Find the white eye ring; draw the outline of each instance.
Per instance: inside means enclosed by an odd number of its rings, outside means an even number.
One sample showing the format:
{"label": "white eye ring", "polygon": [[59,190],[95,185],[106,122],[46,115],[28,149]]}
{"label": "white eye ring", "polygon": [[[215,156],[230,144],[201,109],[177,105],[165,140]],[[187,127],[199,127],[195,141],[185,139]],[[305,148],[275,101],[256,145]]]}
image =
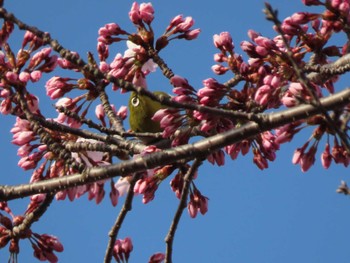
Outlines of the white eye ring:
{"label": "white eye ring", "polygon": [[138,106],[140,102],[139,98],[135,96],[135,97],[132,98],[131,103],[134,107],[137,107]]}

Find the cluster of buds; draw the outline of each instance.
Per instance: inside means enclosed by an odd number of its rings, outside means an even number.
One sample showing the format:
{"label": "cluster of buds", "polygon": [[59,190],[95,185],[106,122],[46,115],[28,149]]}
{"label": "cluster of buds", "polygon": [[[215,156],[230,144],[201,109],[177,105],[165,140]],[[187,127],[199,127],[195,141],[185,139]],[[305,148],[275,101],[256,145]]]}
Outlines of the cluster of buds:
{"label": "cluster of buds", "polygon": [[[238,74],[242,72],[244,68],[246,68],[245,62],[244,62],[242,57],[234,52],[234,44],[231,36],[229,32],[224,32],[214,35],[213,38],[214,46],[220,50],[220,53],[214,54],[214,61],[218,63],[212,66],[213,72],[218,75],[222,75],[226,73],[226,72],[230,70],[234,73]],[[222,64],[224,63],[228,64],[225,66]]]}
{"label": "cluster of buds", "polygon": [[173,172],[174,168],[172,165],[168,165],[152,170],[148,170],[148,173],[143,176],[143,178],[139,179],[136,183],[134,187],[134,193],[138,194],[142,194],[143,196],[142,202],[145,204],[153,200],[155,196],[155,193],[158,188],[159,184]]}
{"label": "cluster of buds", "polygon": [[203,216],[208,210],[208,201],[209,199],[201,194],[201,192],[196,188],[194,188],[192,192],[190,194],[190,200],[188,203],[188,211],[191,218],[195,218],[199,211]]}
{"label": "cluster of buds", "polygon": [[[0,50],[0,61],[1,75],[0,94],[0,98],[2,98],[0,105],[0,112],[3,114],[11,114],[22,115],[22,111],[15,90],[10,87],[21,89],[26,86],[28,81],[35,82],[40,80],[43,73],[51,72],[57,66],[57,55],[51,55],[52,48],[43,48],[35,52],[43,45],[42,40],[35,36],[30,32],[26,32],[23,39],[22,47],[15,56],[9,45],[3,43],[4,49],[3,47],[4,52]],[[28,106],[28,110],[35,114],[41,115],[38,107],[38,98],[28,93],[24,95]],[[12,29],[8,27],[6,22],[0,33],[3,38],[7,38]],[[28,43],[29,43],[29,47],[25,49]]]}
{"label": "cluster of buds", "polygon": [[47,146],[43,144],[33,144],[38,138],[31,128],[30,122],[21,118],[17,117],[16,122],[14,126],[11,130],[11,133],[13,133],[13,138],[12,143],[16,145],[20,146],[17,151],[17,153],[21,158],[18,163],[18,164],[22,169],[27,170],[35,168],[46,152]]}
{"label": "cluster of buds", "polygon": [[200,29],[191,29],[191,28],[194,24],[194,19],[191,17],[185,17],[184,19],[182,15],[178,15],[172,19],[170,23],[167,27],[164,34],[156,40],[156,50],[159,51],[168,45],[169,41],[173,40],[174,39],[179,39],[192,40],[197,38],[201,31]]}
{"label": "cluster of buds", "polygon": [[113,248],[113,256],[117,263],[118,262],[119,263],[128,262],[130,255],[130,254],[133,249],[133,245],[131,239],[128,237],[124,238],[126,239],[120,239],[116,240],[116,241]]}
{"label": "cluster of buds", "polygon": [[[0,248],[2,248],[9,244],[10,257],[14,259],[18,257],[15,256],[20,252],[19,243],[20,240],[29,239],[31,243],[32,247],[34,251],[34,256],[38,259],[42,261],[46,260],[52,263],[58,262],[58,259],[54,252],[63,252],[63,246],[60,242],[57,237],[51,235],[45,234],[38,234],[33,232],[29,229],[25,228],[24,229],[18,227],[23,223],[25,216],[14,216],[8,206],[6,202],[0,202],[0,209],[8,213],[12,218],[12,220],[8,217],[0,213]],[[31,202],[25,214],[26,216],[30,213],[45,199],[45,195],[36,195],[31,198]]]}

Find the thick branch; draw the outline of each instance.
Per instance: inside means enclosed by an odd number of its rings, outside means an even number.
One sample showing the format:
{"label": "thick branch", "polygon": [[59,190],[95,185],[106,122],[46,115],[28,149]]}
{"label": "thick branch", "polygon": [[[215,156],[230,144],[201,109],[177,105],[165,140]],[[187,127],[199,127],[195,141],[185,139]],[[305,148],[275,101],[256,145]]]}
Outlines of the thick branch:
{"label": "thick branch", "polygon": [[239,128],[235,129],[200,140],[194,143],[180,146],[160,152],[156,152],[145,156],[139,156],[134,159],[111,165],[107,167],[98,167],[87,170],[82,174],[76,174],[23,185],[13,186],[0,186],[0,201],[10,200],[31,195],[38,193],[57,191],[92,182],[117,176],[125,176],[130,174],[159,166],[173,163],[183,159],[192,159],[199,158],[219,149],[223,147],[257,135],[262,132],[276,128],[288,123],[306,118],[321,113],[324,109],[329,110],[340,108],[350,103],[350,89],[345,89],[339,93],[320,99],[323,109],[316,107],[312,105],[301,105],[282,111],[265,115],[260,125],[254,122],[249,122]]}
{"label": "thick branch", "polygon": [[43,203],[38,206],[34,211],[26,215],[23,221],[20,225],[13,227],[12,232],[14,236],[19,236],[26,230],[31,228],[31,226],[34,222],[39,220],[41,216],[45,213],[52,202],[54,198],[54,194],[47,194]]}

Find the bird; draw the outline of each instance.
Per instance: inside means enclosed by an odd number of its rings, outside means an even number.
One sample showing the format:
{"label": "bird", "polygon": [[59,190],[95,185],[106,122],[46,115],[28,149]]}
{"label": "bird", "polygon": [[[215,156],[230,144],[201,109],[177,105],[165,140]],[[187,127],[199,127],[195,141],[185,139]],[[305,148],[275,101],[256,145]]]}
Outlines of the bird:
{"label": "bird", "polygon": [[[148,97],[149,96],[139,94],[135,92],[131,92],[128,104],[129,109],[130,113],[129,118],[130,129],[134,132],[147,133],[154,133],[163,132],[159,122],[151,119],[159,109],[163,109],[169,106],[164,105],[157,101],[155,101]],[[150,137],[138,137],[141,141],[148,145],[153,144],[160,140]],[[158,96],[162,95],[169,98],[171,96],[164,92],[160,91],[155,91],[152,93]]]}

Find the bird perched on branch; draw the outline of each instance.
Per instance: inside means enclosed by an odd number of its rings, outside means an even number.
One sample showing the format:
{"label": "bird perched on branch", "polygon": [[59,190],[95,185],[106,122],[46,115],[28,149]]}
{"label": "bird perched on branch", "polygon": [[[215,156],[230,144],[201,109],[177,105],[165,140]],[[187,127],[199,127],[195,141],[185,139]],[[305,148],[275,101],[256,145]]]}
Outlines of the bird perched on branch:
{"label": "bird perched on branch", "polygon": [[[128,105],[130,113],[129,120],[130,127],[133,132],[148,133],[154,133],[161,132],[162,128],[160,127],[160,123],[152,120],[152,118],[156,112],[160,109],[169,107],[158,102],[153,100],[147,96],[138,94],[135,92],[131,92],[131,93]],[[159,140],[149,137],[141,137],[140,139],[146,144],[154,144],[154,142]],[[157,95],[162,95],[171,98],[167,93],[159,91],[155,91],[154,94]]]}

